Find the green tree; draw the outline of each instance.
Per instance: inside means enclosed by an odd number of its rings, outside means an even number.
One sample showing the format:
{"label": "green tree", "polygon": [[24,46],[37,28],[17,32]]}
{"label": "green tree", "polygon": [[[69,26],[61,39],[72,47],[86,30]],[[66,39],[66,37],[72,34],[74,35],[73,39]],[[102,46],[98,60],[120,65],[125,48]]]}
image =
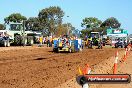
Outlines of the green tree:
{"label": "green tree", "polygon": [[4,29],[4,25],[2,24],[0,24],[0,30],[3,30]]}
{"label": "green tree", "polygon": [[87,17],[82,20],[83,22],[81,24],[82,28],[83,27],[85,28],[81,30],[81,37],[83,37],[90,34],[91,31],[99,31],[97,32],[101,31],[100,28],[101,23],[102,25],[102,21],[97,18],[93,17],[88,17],[90,18]]}
{"label": "green tree", "polygon": [[81,37],[83,38],[87,35],[88,36],[92,30],[82,29],[81,32]]}
{"label": "green tree", "polygon": [[85,28],[86,29],[91,30],[95,30],[99,28],[102,22],[102,21],[97,18],[93,17],[88,17],[90,18],[85,17],[87,18],[84,18],[82,24],[81,22],[81,26]]}
{"label": "green tree", "polygon": [[68,34],[70,36],[74,35],[73,34],[73,31],[75,31],[75,27],[73,27],[71,23],[66,23],[58,25],[57,30],[55,33],[55,35],[60,36],[58,35],[63,35],[66,34],[64,35]]}
{"label": "green tree", "polygon": [[67,34],[70,36],[75,36],[76,35],[75,32],[76,34],[76,29],[75,28],[71,23],[68,23],[64,25],[67,27]]}
{"label": "green tree", "polygon": [[62,19],[64,15],[64,13],[62,9],[60,7],[56,6],[51,6],[51,7],[43,9],[39,12],[38,16],[41,24],[40,24],[42,28],[48,30],[49,33],[55,33],[56,29],[57,31],[57,26],[61,24],[62,23]]}
{"label": "green tree", "polygon": [[65,25],[66,24],[59,24],[57,27],[57,32],[56,30],[55,35],[59,37],[61,35],[63,35],[67,33],[67,29]]}
{"label": "green tree", "polygon": [[24,16],[23,16],[19,13],[14,13],[10,15],[4,19],[5,23],[7,23],[8,25],[9,22],[20,23],[24,20],[28,19]]}
{"label": "green tree", "polygon": [[41,28],[42,30],[39,19],[38,17],[31,17],[26,21],[25,26],[27,30],[40,31],[42,31]]}
{"label": "green tree", "polygon": [[121,22],[120,24],[119,22],[116,18],[112,17],[107,19],[101,24],[101,27],[108,28],[119,28],[121,26]]}
{"label": "green tree", "polygon": [[107,29],[110,28],[119,28],[121,26],[121,22],[120,24],[119,22],[116,18],[112,17],[107,19],[101,24],[101,25],[99,29],[100,32],[101,30],[103,35],[104,33],[106,36],[107,32]]}

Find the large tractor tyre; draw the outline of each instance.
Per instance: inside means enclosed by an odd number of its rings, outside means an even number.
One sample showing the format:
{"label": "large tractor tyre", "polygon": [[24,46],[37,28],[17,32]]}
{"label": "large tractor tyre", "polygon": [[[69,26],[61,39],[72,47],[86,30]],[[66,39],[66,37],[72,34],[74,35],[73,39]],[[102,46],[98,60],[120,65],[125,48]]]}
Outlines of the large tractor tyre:
{"label": "large tractor tyre", "polygon": [[27,36],[27,44],[29,45],[33,45],[34,44],[33,37],[34,36]]}
{"label": "large tractor tyre", "polygon": [[98,49],[102,49],[102,44],[100,43],[98,43]]}
{"label": "large tractor tyre", "polygon": [[56,52],[56,50],[57,49],[53,48],[53,52]]}
{"label": "large tractor tyre", "polygon": [[122,46],[121,44],[121,48],[124,48],[123,44]]}
{"label": "large tractor tyre", "polygon": [[102,49],[102,46],[100,45],[99,44],[98,49]]}
{"label": "large tractor tyre", "polygon": [[15,35],[14,40],[14,44],[17,45],[22,45],[22,36],[20,35]]}
{"label": "large tractor tyre", "polygon": [[103,43],[103,47],[104,46],[107,44]]}

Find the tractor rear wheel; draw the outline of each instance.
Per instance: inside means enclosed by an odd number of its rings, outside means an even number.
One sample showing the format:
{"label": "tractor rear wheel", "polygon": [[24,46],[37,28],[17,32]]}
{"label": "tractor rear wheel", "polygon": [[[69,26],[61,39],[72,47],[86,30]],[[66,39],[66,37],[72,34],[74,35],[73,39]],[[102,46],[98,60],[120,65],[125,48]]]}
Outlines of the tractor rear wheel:
{"label": "tractor rear wheel", "polygon": [[14,40],[14,44],[17,45],[22,45],[22,39],[21,35],[15,35]]}
{"label": "tractor rear wheel", "polygon": [[33,45],[34,44],[33,37],[34,36],[27,36],[27,39],[28,45]]}

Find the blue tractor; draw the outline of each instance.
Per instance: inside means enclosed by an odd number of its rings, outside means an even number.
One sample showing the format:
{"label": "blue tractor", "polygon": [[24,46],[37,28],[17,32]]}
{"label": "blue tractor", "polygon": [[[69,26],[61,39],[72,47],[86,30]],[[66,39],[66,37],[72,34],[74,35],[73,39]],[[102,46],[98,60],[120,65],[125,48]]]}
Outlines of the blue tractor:
{"label": "blue tractor", "polygon": [[71,52],[69,53],[76,52],[77,52],[81,50],[82,48],[82,40],[80,39],[73,40],[64,38],[57,38],[59,39],[54,39],[53,43],[54,43],[53,51],[56,52],[65,52],[63,51],[67,52]]}

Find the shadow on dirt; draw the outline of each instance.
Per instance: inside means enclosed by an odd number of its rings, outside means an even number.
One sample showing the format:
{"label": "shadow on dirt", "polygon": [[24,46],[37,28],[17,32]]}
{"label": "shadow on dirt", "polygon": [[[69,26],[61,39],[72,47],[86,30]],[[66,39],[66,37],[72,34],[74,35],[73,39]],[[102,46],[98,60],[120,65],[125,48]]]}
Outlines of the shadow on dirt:
{"label": "shadow on dirt", "polygon": [[35,58],[37,59],[33,59],[36,60],[43,60],[48,58]]}
{"label": "shadow on dirt", "polygon": [[[65,51],[59,52],[51,51],[47,51],[49,52],[59,54],[70,54],[70,52]],[[74,51],[74,53],[75,53],[75,52]]]}

